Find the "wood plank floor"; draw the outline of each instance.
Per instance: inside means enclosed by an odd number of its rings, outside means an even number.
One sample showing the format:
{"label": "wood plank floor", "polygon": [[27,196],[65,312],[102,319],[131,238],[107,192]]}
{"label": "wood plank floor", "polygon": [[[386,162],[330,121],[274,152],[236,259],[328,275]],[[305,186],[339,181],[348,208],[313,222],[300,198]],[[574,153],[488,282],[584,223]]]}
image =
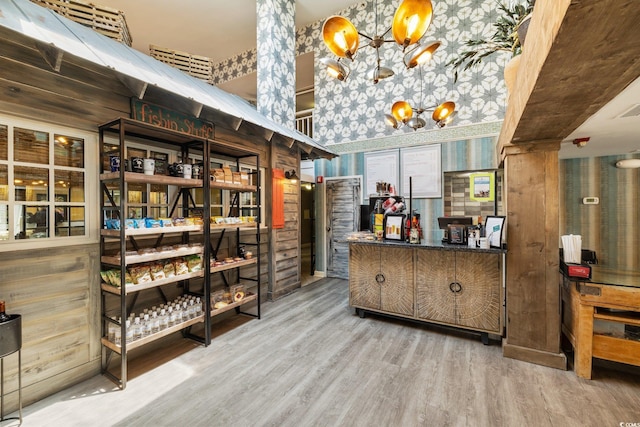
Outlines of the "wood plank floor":
{"label": "wood plank floor", "polygon": [[640,370],[613,369],[609,366],[596,366],[592,381],[577,378],[573,371],[562,371],[504,358],[499,344],[484,346],[478,338],[394,320],[371,316],[360,320],[348,306],[348,286],[345,280],[323,279],[275,302],[264,303],[261,321],[235,316],[216,329],[213,343],[207,348],[195,345],[187,340],[167,338],[171,351],[159,350],[130,364],[133,377],[124,391],[116,390],[108,379],[98,376],[25,408],[23,426],[389,426],[618,426],[622,423],[640,423]]}

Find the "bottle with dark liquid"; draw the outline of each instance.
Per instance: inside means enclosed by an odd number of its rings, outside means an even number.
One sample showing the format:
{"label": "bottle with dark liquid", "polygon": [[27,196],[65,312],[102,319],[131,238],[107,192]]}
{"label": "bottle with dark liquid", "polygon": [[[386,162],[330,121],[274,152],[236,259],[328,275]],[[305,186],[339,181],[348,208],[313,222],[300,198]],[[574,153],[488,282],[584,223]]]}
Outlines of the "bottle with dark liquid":
{"label": "bottle with dark liquid", "polygon": [[5,302],[4,300],[0,300],[0,323],[3,323],[10,320],[10,316],[5,313]]}

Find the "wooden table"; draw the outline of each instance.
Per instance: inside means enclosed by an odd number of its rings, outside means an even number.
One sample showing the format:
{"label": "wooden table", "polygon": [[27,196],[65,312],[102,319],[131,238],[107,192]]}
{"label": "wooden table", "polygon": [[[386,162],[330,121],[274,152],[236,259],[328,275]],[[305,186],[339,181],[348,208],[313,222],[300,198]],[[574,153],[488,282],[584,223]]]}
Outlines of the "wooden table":
{"label": "wooden table", "polygon": [[[575,372],[579,377],[591,379],[593,357],[623,363],[640,366],[640,340],[625,336],[626,325],[640,327],[640,275],[632,272],[626,273],[611,271],[594,266],[591,280],[568,278],[561,273],[560,277],[563,306],[563,331],[575,349]],[[594,327],[594,322],[601,321],[622,331],[601,331]]]}

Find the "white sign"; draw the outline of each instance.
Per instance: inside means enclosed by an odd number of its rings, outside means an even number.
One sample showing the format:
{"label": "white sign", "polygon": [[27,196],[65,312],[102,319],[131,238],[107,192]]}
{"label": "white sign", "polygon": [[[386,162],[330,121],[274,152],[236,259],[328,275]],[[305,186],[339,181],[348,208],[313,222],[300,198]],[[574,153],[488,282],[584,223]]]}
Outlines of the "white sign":
{"label": "white sign", "polygon": [[412,177],[412,198],[442,198],[441,150],[441,144],[433,144],[424,146],[401,149],[402,196],[409,197],[409,178]]}
{"label": "white sign", "polygon": [[398,167],[398,150],[389,150],[364,154],[365,168],[366,192],[366,196],[377,194],[376,187],[376,183],[381,181],[392,184],[398,193],[398,178],[399,174]]}

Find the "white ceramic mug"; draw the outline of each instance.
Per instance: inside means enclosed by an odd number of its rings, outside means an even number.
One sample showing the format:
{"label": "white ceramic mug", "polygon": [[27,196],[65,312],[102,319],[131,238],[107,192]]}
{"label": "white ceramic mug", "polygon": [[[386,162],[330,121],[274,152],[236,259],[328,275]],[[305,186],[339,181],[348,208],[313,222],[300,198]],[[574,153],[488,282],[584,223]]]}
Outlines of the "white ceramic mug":
{"label": "white ceramic mug", "polygon": [[487,249],[489,249],[489,242],[488,238],[484,237],[480,237],[479,240],[479,242],[480,248]]}
{"label": "white ceramic mug", "polygon": [[183,177],[186,178],[192,178],[192,165],[190,164],[184,164],[183,167]]}
{"label": "white ceramic mug", "polygon": [[144,174],[149,175],[154,175],[155,169],[155,160],[153,159],[149,159],[145,158],[143,164]]}

